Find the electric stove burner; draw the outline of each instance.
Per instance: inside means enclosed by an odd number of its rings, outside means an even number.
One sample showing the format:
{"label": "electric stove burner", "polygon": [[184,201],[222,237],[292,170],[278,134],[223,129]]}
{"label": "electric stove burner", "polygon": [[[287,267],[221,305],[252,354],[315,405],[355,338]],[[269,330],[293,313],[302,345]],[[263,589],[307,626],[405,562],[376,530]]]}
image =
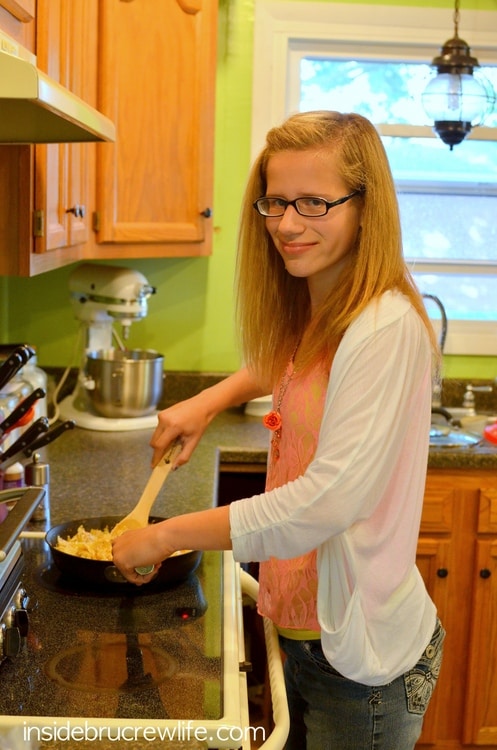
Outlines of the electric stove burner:
{"label": "electric stove burner", "polygon": [[97,635],[92,634],[90,643],[80,643],[57,654],[45,664],[45,671],[48,677],[63,687],[79,691],[127,693],[146,690],[163,683],[177,672],[178,665],[175,659],[165,650],[154,646],[134,634],[113,634],[101,633]]}
{"label": "electric stove burner", "polygon": [[45,588],[53,592],[70,596],[82,596],[108,598],[120,596],[142,597],[179,588],[185,585],[195,585],[196,575],[192,574],[183,580],[166,584],[159,580],[153,580],[145,585],[139,586],[126,582],[114,582],[101,586],[92,582],[85,582],[79,577],[72,577],[65,574],[54,564],[46,563],[37,568],[36,575],[38,582]]}
{"label": "electric stove burner", "polygon": [[68,576],[63,573],[54,565],[48,564],[44,564],[37,569],[36,574],[37,581],[50,591],[61,594],[71,596],[86,596],[107,598],[127,594],[133,596],[156,592],[153,588],[133,586],[127,583],[116,583],[110,588],[99,587],[94,584],[86,583],[81,579]]}
{"label": "electric stove burner", "polygon": [[128,584],[118,585],[110,592],[106,589],[96,589],[94,584],[86,586],[79,580],[75,581],[65,576],[54,565],[46,564],[38,567],[36,574],[37,582],[54,594],[73,597],[74,604],[70,604],[72,610],[77,610],[85,622],[95,611],[95,600],[106,601],[110,604],[99,608],[99,615],[102,625],[104,622],[110,632],[149,632],[154,630],[180,626],[191,620],[201,618],[207,610],[208,606],[199,578],[194,574],[174,587],[154,589],[147,586],[137,587]]}

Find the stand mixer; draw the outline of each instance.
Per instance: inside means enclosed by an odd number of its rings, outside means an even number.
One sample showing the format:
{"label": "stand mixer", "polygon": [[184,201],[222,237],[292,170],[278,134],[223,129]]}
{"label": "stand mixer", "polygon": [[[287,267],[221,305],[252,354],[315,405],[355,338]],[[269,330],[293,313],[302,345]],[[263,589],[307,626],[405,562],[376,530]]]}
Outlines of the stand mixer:
{"label": "stand mixer", "polygon": [[[96,386],[87,373],[87,357],[90,352],[101,351],[112,351],[115,339],[120,350],[126,349],[124,343],[128,338],[131,324],[147,315],[149,297],[156,292],[141,273],[128,268],[87,263],[82,263],[71,273],[69,280],[70,298],[76,317],[81,323],[84,334],[84,343],[76,387],[74,391],[59,404],[60,417],[64,419],[74,419],[79,427],[99,431],[126,431],[155,427],[157,423],[157,412],[140,416],[113,418],[99,415],[92,404],[89,392]],[[122,339],[116,332],[113,325],[119,322],[122,327]]]}

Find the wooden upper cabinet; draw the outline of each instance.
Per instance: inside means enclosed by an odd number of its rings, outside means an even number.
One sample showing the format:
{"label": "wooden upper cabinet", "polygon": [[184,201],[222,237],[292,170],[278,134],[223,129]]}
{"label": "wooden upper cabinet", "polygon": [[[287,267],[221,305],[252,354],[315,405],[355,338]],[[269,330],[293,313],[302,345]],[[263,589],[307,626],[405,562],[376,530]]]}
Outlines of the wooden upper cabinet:
{"label": "wooden upper cabinet", "polygon": [[97,185],[95,225],[97,243],[112,243],[119,247],[99,244],[95,251],[97,257],[152,257],[205,255],[211,253],[212,221],[215,75],[216,69],[215,45],[217,28],[217,0],[169,0],[163,3],[152,0],[101,0],[99,23],[100,43],[98,108],[116,124],[117,136],[116,144],[97,144]]}
{"label": "wooden upper cabinet", "polygon": [[217,0],[16,0],[0,0],[0,28],[36,54],[39,68],[113,120],[117,128],[117,143],[56,144],[29,146],[0,146],[0,275],[32,276],[83,259],[191,256],[210,254],[212,242],[212,218],[217,17]]}
{"label": "wooden upper cabinet", "polygon": [[[26,146],[0,145],[0,229],[0,275],[31,276],[63,266],[83,258],[87,246],[93,239],[91,224],[94,202],[96,152],[94,143]],[[32,51],[36,54],[38,67],[54,79],[94,106],[97,98],[98,0],[36,0],[36,21],[24,22],[9,14],[17,23],[36,27],[36,39]],[[20,15],[35,4],[24,1],[10,4]]]}
{"label": "wooden upper cabinet", "polygon": [[[81,256],[82,250],[73,247],[84,245],[90,239],[90,225],[93,206],[91,182],[94,178],[95,160],[95,144],[75,144],[36,145],[35,168],[35,232],[34,251],[41,255],[68,248],[65,252],[59,252],[41,259],[33,259],[34,264],[40,266],[44,270],[78,260]],[[38,0],[37,39],[37,58],[39,67],[51,77],[92,105],[96,102],[97,23],[97,0],[71,0],[70,4],[63,0]]]}

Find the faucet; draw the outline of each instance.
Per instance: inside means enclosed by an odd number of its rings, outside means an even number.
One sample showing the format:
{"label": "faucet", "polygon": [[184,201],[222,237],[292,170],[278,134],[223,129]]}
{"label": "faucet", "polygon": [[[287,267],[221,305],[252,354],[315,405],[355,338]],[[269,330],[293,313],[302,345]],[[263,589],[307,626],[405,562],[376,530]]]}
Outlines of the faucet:
{"label": "faucet", "polygon": [[440,299],[436,296],[432,294],[423,293],[422,296],[424,299],[428,299],[433,301],[438,307],[440,311],[442,325],[441,330],[439,341],[440,350],[443,355],[446,340],[448,325],[447,317],[445,309],[443,304]]}
{"label": "faucet", "polygon": [[468,409],[468,416],[475,416],[476,412],[475,405],[475,392],[489,393],[493,391],[492,385],[486,385],[476,386],[471,384],[467,384],[462,403],[463,407]]}
{"label": "faucet", "polygon": [[[447,333],[448,325],[446,312],[443,303],[436,295],[424,293],[422,297],[433,301],[439,309],[441,317],[441,330],[439,340],[439,345],[441,353],[443,354],[444,350]],[[432,409],[436,410],[441,408],[441,384],[438,380],[433,386],[432,401]]]}

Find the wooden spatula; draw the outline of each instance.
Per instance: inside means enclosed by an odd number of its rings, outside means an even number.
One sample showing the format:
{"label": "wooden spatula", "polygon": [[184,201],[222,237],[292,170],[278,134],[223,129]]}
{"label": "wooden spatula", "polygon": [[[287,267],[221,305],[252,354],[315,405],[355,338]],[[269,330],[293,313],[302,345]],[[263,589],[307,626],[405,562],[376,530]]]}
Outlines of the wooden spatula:
{"label": "wooden spatula", "polygon": [[115,538],[126,531],[147,526],[151,509],[163,484],[170,472],[176,458],[182,447],[181,443],[175,442],[172,447],[162,458],[154,468],[142,494],[138,502],[132,511],[114,526],[111,532],[111,538]]}

